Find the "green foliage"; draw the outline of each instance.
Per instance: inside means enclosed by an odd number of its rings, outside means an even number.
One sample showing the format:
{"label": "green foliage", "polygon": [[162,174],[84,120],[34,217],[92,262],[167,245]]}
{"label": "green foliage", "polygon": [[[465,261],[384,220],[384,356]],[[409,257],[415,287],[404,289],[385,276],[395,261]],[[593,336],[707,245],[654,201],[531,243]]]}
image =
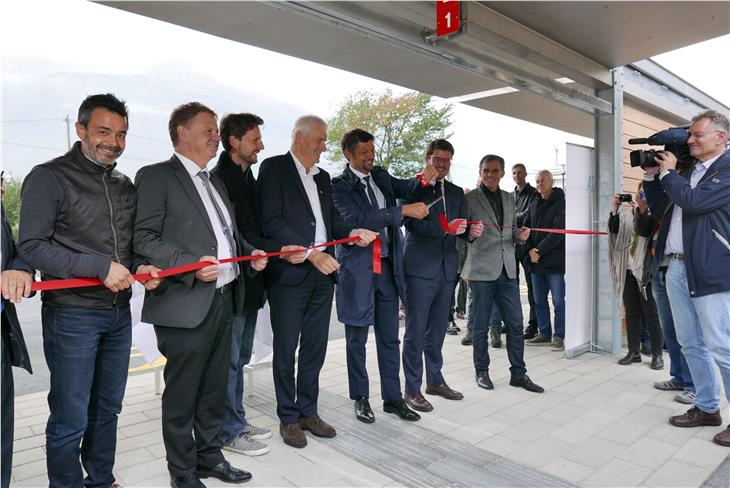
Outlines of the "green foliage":
{"label": "green foliage", "polygon": [[17,239],[18,235],[18,229],[20,209],[20,198],[21,182],[13,179],[4,179],[3,184],[2,202],[5,212],[5,214],[12,228],[14,237]]}
{"label": "green foliage", "polygon": [[343,135],[354,128],[362,128],[375,136],[375,164],[387,167],[394,176],[410,177],[423,168],[426,145],[431,141],[440,138],[449,138],[452,134],[446,130],[450,127],[453,107],[448,104],[440,108],[434,104],[430,95],[412,92],[397,96],[389,89],[383,92],[363,91],[352,94],[341,104],[336,113],[328,122],[328,151],[333,162],[346,162],[340,146]]}

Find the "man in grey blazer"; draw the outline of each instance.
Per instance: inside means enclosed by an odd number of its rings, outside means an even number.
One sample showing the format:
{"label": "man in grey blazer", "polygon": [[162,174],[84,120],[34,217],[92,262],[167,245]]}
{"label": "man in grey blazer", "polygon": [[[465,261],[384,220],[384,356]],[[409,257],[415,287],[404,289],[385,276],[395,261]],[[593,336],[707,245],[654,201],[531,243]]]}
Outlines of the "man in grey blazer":
{"label": "man in grey blazer", "polygon": [[527,375],[524,361],[523,318],[515,259],[515,244],[518,234],[515,224],[514,197],[499,188],[499,183],[505,172],[503,158],[495,155],[486,155],[479,164],[480,185],[465,196],[468,207],[468,221],[483,221],[485,228],[481,238],[469,241],[466,261],[461,275],[470,282],[474,301],[475,316],[472,325],[473,355],[477,385],[482,388],[490,390],[494,388],[488,372],[490,361],[487,344],[487,332],[490,314],[495,303],[500,307],[507,330],[507,350],[511,374],[510,385],[523,388],[531,392],[542,393],[544,389],[531,381]]}
{"label": "man in grey blazer", "polygon": [[[134,233],[134,251],[152,264],[164,269],[185,264],[204,261],[213,263],[198,270],[166,278],[157,289],[146,294],[142,316],[143,322],[154,323],[159,349],[167,360],[164,372],[165,388],[162,400],[162,427],[172,487],[203,487],[199,478],[214,477],[226,482],[239,483],[251,478],[250,473],[232,467],[221,454],[222,440],[219,434],[222,429],[226,399],[227,375],[232,333],[231,329],[234,312],[240,312],[244,303],[244,282],[240,274],[251,270],[236,263],[219,264],[219,260],[246,254],[262,255],[263,251],[255,250],[238,233],[233,207],[223,182],[207,171],[207,164],[216,154],[220,140],[215,112],[200,103],[193,102],[176,107],[170,118],[169,130],[175,153],[169,160],[142,168],[137,174],[138,203]],[[263,258],[250,261],[253,270],[264,270],[267,260]]]}

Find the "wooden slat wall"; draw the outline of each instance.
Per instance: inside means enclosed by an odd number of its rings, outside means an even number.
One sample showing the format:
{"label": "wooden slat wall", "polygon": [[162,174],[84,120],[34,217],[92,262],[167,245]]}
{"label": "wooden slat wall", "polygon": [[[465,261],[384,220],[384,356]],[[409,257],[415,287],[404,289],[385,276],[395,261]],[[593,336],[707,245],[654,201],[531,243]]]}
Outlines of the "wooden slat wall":
{"label": "wooden slat wall", "polygon": [[639,168],[631,168],[629,156],[630,151],[638,149],[661,149],[657,146],[653,147],[648,145],[634,146],[628,144],[628,139],[634,138],[647,137],[657,132],[668,128],[673,125],[665,121],[649,115],[630,107],[624,105],[623,109],[624,115],[623,123],[624,131],[622,142],[623,183],[622,188],[622,193],[635,193],[639,182],[643,176],[643,171]]}

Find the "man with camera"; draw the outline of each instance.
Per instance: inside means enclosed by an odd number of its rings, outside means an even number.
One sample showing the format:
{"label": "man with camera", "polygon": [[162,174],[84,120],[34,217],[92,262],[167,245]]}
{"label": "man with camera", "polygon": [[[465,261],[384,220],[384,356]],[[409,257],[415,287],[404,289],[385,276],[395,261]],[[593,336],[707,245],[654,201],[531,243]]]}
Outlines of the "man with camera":
{"label": "man with camera", "polygon": [[[708,109],[692,119],[687,142],[691,156],[697,160],[690,169],[677,171],[677,157],[670,151],[660,151],[655,158],[657,167],[645,167],[645,187],[649,201],[664,203],[663,220],[670,224],[661,226],[655,253],[662,258],[660,266],[666,267],[666,285],[678,338],[695,382],[696,394],[693,406],[685,414],[671,417],[670,424],[680,427],[717,426],[723,424],[720,412],[720,384],[715,371],[715,362],[719,367],[724,384],[726,397],[730,400],[730,275],[727,271],[730,267],[730,153],[726,151],[730,124],[726,116]],[[713,442],[730,448],[730,427],[714,436]]]}

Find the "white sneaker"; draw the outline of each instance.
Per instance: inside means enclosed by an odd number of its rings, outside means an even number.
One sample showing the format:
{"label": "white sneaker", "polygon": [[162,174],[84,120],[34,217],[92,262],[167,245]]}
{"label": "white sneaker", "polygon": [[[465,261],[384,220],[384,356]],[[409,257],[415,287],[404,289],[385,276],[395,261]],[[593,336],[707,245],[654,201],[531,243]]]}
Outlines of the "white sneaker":
{"label": "white sneaker", "polygon": [[683,390],[682,393],[678,394],[674,397],[674,400],[680,403],[685,404],[690,404],[688,405],[694,404],[695,397],[695,393],[687,390]]}
{"label": "white sneaker", "polygon": [[231,443],[223,446],[223,449],[229,450],[235,452],[249,456],[259,456],[268,453],[270,450],[269,446],[257,440],[251,438],[246,434],[242,434]]}
{"label": "white sneaker", "polygon": [[246,424],[242,432],[250,438],[255,440],[259,440],[266,439],[272,437],[272,433],[271,429],[265,428],[257,427],[251,424]]}

